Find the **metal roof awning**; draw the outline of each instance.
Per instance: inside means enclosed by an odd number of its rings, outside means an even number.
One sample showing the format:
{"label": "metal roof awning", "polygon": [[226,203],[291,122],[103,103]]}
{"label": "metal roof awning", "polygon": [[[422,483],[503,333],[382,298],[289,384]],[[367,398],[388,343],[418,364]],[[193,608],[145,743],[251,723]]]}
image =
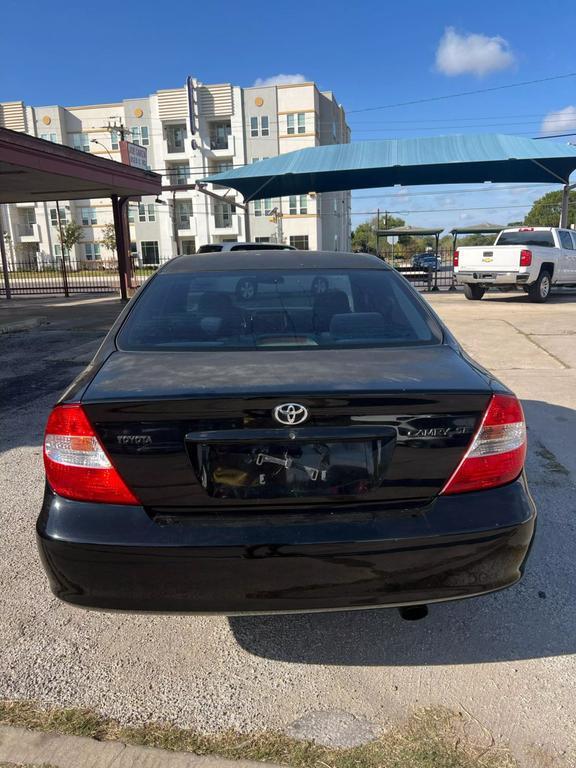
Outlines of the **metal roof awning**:
{"label": "metal roof awning", "polygon": [[236,189],[248,200],[288,195],[401,185],[419,185],[494,182],[518,182],[567,183],[570,175],[576,168],[576,147],[553,141],[498,134],[462,135],[370,141],[305,148],[204,178],[198,183],[216,183]]}
{"label": "metal roof awning", "polygon": [[406,226],[401,227],[381,230],[377,230],[377,235],[380,237],[389,237],[410,235],[413,236],[435,236],[439,235],[444,231],[442,227],[438,228],[422,228]]}
{"label": "metal roof awning", "polygon": [[162,189],[160,175],[111,160],[97,157],[81,151],[0,127],[0,203],[30,202],[96,198],[150,195],[159,195]]}
{"label": "metal roof awning", "polygon": [[500,225],[487,223],[485,224],[471,225],[467,227],[456,227],[450,230],[450,234],[455,235],[484,234],[497,234],[507,227],[504,225]]}

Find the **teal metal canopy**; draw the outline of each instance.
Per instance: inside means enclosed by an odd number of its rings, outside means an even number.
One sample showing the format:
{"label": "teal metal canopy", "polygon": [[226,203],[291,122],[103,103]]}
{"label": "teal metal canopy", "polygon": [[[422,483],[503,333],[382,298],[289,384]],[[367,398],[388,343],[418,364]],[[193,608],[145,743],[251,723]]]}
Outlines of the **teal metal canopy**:
{"label": "teal metal canopy", "polygon": [[309,193],[395,186],[494,182],[530,183],[535,182],[567,184],[570,175],[576,168],[576,147],[565,143],[499,134],[460,135],[358,142],[349,144],[312,147],[291,152],[198,180],[199,183],[217,183],[237,190],[248,200]]}

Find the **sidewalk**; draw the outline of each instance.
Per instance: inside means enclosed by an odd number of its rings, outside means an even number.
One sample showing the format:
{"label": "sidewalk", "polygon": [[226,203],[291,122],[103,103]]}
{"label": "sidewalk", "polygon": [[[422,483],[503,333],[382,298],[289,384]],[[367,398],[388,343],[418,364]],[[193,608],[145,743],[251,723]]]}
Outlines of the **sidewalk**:
{"label": "sidewalk", "polygon": [[34,732],[7,726],[0,726],[0,763],[10,763],[25,766],[44,766],[51,768],[108,768],[112,765],[116,768],[261,768],[265,765],[269,768],[274,768],[273,764],[266,764],[249,761],[232,761],[215,757],[207,757],[146,747],[130,746],[122,742],[100,741],[88,738]]}

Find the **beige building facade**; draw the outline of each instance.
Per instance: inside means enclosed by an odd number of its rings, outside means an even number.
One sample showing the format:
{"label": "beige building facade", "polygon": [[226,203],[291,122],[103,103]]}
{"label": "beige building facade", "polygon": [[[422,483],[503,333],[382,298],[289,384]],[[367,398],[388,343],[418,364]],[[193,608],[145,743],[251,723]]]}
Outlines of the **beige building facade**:
{"label": "beige building facade", "polygon": [[[120,142],[122,138],[146,148],[148,167],[162,175],[166,189],[159,198],[135,200],[129,207],[131,249],[135,265],[154,266],[179,253],[194,253],[201,244],[247,240],[246,216],[234,203],[242,203],[241,195],[209,184],[208,189],[227,198],[220,202],[188,186],[205,176],[304,147],[350,142],[350,133],[343,110],[331,92],[320,92],[314,83],[243,88],[229,84],[207,85],[191,79],[185,87],[158,91],[146,97],[105,104],[72,106],[28,106],[21,102],[0,103],[0,125],[72,147],[120,161]],[[60,260],[59,224],[74,221],[82,227],[82,240],[66,256],[71,268],[81,268],[91,262],[114,268],[116,255],[102,243],[107,226],[113,221],[109,199],[52,203],[19,203],[3,206],[2,227],[10,265],[48,267]],[[350,192],[316,194],[311,189],[308,194],[249,203],[249,236],[252,241],[288,243],[300,248],[346,250],[350,248]]]}

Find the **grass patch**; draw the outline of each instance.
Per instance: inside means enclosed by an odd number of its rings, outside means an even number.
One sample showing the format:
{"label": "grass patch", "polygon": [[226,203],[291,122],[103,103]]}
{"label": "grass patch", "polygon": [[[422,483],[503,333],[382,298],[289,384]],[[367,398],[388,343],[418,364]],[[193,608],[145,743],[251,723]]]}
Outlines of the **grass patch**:
{"label": "grass patch", "polygon": [[423,710],[416,713],[407,723],[392,729],[380,738],[359,747],[340,749],[324,747],[311,742],[300,741],[278,732],[243,734],[231,731],[213,735],[202,735],[191,730],[164,723],[151,723],[140,726],[125,726],[84,709],[43,708],[33,702],[19,701],[0,701],[0,724],[23,727],[35,730],[96,738],[100,740],[118,740],[124,743],[226,758],[278,763],[296,768],[517,768],[517,763],[507,750],[497,748],[488,734],[489,745],[475,745],[465,737],[466,726],[473,720],[463,714],[440,710]]}

